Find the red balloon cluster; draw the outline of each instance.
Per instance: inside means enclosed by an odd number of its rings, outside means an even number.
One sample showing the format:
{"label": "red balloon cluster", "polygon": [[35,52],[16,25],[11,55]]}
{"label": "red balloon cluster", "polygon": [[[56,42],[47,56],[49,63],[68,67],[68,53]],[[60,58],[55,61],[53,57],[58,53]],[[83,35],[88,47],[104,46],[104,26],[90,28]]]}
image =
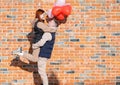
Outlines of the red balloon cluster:
{"label": "red balloon cluster", "polygon": [[71,15],[70,14],[72,9],[70,5],[65,5],[63,6],[55,6],[52,8],[52,12],[53,16],[54,16],[59,20],[64,20],[65,16]]}

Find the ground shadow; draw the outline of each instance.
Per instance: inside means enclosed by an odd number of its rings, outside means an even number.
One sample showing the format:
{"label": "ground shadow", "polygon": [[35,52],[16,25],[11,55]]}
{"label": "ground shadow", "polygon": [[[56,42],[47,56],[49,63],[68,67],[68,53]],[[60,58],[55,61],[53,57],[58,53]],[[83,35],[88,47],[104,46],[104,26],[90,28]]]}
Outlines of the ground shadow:
{"label": "ground shadow", "polygon": [[22,61],[21,61],[19,57],[15,57],[17,58],[14,58],[11,62],[10,66],[20,67],[22,69],[26,71],[31,72],[33,73],[34,83],[36,85],[40,85],[41,83],[41,79],[37,70],[38,68],[37,67],[37,63],[33,63],[33,62],[26,63]]}
{"label": "ground shadow", "polygon": [[[19,57],[15,57],[17,58],[14,58],[11,62],[10,66],[20,67],[22,69],[26,71],[31,72],[33,73],[34,83],[34,85],[41,85],[41,80],[40,76],[38,72],[37,63],[36,63],[29,61],[29,63],[24,63],[26,62],[21,61]],[[30,44],[29,52],[31,55],[33,51],[32,50],[32,39],[34,36],[33,32],[32,31],[25,37],[27,37]]]}
{"label": "ground shadow", "polygon": [[50,73],[48,77],[49,79],[49,85],[59,85],[59,81],[54,72],[52,71],[50,71]]}
{"label": "ground shadow", "polygon": [[[21,61],[19,57],[15,57],[17,58],[14,58],[11,62],[10,66],[20,67],[22,69],[26,71],[31,72],[33,73],[34,83],[34,85],[42,85],[42,82],[39,74],[38,71],[37,63],[36,63],[29,61],[29,63],[25,63],[24,61]],[[59,85],[59,81],[58,81],[56,76],[55,75],[53,71],[50,71],[50,74],[48,75],[49,81],[49,85]],[[30,32],[27,36],[28,39],[30,43],[29,53],[32,54],[33,50],[32,52],[32,39],[34,36],[33,32]]]}
{"label": "ground shadow", "polygon": [[[33,62],[26,63],[22,61],[21,61],[19,57],[15,57],[17,58],[14,58],[11,62],[10,66],[20,67],[21,69],[26,71],[31,72],[33,73],[34,83],[34,85],[42,85],[42,82],[40,76],[38,72],[37,63],[33,63]],[[54,72],[52,71],[50,71],[48,76],[49,80],[49,85],[59,85],[59,82]]]}

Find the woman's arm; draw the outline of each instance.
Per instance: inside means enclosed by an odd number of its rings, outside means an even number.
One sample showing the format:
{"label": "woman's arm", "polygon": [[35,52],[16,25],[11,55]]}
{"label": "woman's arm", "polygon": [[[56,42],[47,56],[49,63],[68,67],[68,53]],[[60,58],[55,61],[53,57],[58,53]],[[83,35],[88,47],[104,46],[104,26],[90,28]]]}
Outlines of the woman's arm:
{"label": "woman's arm", "polygon": [[55,27],[50,27],[47,25],[41,22],[38,22],[37,27],[41,29],[45,32],[56,32],[57,28],[56,30]]}
{"label": "woman's arm", "polygon": [[46,42],[51,40],[52,38],[52,37],[51,33],[44,33],[42,37],[42,39],[40,39],[37,43],[33,44],[32,43],[32,48],[35,49],[36,49],[44,45]]}

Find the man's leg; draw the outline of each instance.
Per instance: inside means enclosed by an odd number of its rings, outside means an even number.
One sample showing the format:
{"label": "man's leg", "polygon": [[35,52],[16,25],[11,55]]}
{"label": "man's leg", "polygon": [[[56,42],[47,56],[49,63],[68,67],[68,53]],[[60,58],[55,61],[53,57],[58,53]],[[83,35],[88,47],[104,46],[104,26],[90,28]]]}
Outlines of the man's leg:
{"label": "man's leg", "polygon": [[38,60],[38,71],[40,75],[43,82],[43,85],[48,85],[48,79],[46,71],[46,68],[47,58],[39,57]]}

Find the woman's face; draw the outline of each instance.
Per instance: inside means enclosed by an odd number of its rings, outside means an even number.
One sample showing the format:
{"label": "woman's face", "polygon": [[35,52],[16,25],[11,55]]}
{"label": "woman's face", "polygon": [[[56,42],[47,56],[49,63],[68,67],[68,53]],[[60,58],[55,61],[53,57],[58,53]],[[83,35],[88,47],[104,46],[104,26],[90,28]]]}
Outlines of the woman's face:
{"label": "woman's face", "polygon": [[42,13],[41,15],[40,13],[40,18],[43,20],[45,20],[47,16],[47,14],[46,13]]}

